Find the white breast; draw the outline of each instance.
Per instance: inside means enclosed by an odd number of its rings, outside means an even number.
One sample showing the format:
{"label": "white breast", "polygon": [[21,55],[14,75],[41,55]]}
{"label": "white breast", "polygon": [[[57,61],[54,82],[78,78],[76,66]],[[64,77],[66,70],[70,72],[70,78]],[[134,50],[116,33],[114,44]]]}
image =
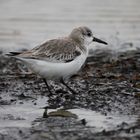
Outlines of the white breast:
{"label": "white breast", "polygon": [[84,64],[87,57],[87,53],[83,53],[74,60],[70,62],[66,63],[53,63],[45,61],[33,59],[27,59],[21,58],[21,60],[25,62],[32,71],[36,73],[42,77],[47,79],[48,80],[54,80],[62,78],[66,79],[67,78],[78,72],[82,66]]}

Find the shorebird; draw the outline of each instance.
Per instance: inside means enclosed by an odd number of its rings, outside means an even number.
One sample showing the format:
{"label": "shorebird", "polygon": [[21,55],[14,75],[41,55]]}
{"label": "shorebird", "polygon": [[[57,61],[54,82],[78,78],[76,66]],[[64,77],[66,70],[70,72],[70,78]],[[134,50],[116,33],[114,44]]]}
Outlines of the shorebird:
{"label": "shorebird", "polygon": [[108,44],[104,41],[95,37],[94,36],[92,32],[89,28],[84,26],[85,27],[82,27],[74,28],[70,34],[66,37],[59,39],[53,39],[46,42],[41,45],[36,47],[32,49],[21,53],[15,52],[11,52],[10,54],[17,59],[20,60],[26,64],[33,72],[42,77],[47,87],[50,94],[52,94],[52,92],[47,82],[49,80],[56,80],[61,82],[70,92],[75,93],[75,91],[65,83],[65,79],[67,79],[78,72],[81,68],[85,62],[88,56],[89,46],[93,41],[107,45]]}

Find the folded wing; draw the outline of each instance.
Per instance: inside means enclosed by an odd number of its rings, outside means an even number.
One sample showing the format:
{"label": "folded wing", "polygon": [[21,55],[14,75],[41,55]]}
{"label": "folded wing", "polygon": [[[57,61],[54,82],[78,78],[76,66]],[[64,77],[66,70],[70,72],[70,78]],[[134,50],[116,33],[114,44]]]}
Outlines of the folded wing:
{"label": "folded wing", "polygon": [[67,39],[55,39],[53,40],[48,41],[41,45],[36,47],[29,51],[24,52],[18,55],[18,57],[20,57],[28,59],[37,59],[46,61],[55,62],[66,62],[64,63],[72,61],[81,54],[80,49],[79,51],[77,45],[73,42]]}

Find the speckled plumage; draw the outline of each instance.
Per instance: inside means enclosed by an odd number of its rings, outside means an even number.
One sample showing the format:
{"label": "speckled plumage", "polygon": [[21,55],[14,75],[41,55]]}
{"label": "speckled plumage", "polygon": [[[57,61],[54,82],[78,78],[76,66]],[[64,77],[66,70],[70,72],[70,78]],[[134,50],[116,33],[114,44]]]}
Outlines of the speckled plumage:
{"label": "speckled plumage", "polygon": [[43,78],[47,80],[56,80],[65,79],[71,77],[72,75],[77,73],[85,62],[87,57],[88,57],[88,48],[89,44],[93,41],[96,41],[104,44],[108,44],[107,43],[101,40],[94,37],[93,36],[92,31],[87,27],[80,27],[73,29],[69,36],[60,39],[56,39],[50,40],[46,42],[41,45],[34,48],[28,51],[22,53],[15,56],[18,59],[22,61],[34,72],[39,75]]}
{"label": "speckled plumage", "polygon": [[43,60],[51,62],[69,62],[73,60],[81,54],[81,51],[78,46],[79,44],[75,42],[71,39],[67,38],[62,38],[64,39],[56,39],[50,40],[46,42],[41,45],[36,47],[29,51],[27,51],[19,55],[19,57],[28,58],[36,59],[41,60]]}

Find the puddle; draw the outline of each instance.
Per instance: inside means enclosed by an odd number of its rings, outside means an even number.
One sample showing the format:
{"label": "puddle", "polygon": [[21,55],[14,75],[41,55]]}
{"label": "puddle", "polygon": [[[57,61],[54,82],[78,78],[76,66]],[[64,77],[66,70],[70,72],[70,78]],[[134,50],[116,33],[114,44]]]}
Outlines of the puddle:
{"label": "puddle", "polygon": [[106,115],[106,116],[100,113],[97,113],[97,112],[85,109],[72,109],[70,110],[73,114],[74,112],[78,117],[80,119],[86,119],[87,125],[87,126],[94,127],[97,131],[101,131],[105,129],[106,130],[113,130],[117,129],[117,126],[122,125],[120,124],[124,123],[128,125],[130,125],[136,123],[136,122],[138,118],[138,116],[136,115],[114,115],[116,114],[112,115]]}
{"label": "puddle", "polygon": [[36,105],[34,105],[34,102],[30,101],[25,102],[27,103],[20,104],[18,103],[14,105],[10,105],[9,107],[9,105],[0,107],[0,115],[1,113],[0,120],[0,131],[2,128],[11,127],[31,127],[32,123],[32,121],[39,117],[42,117],[44,109],[41,109],[41,107],[44,107],[46,105],[47,101],[48,98],[44,97],[41,97],[36,100],[35,101]]}
{"label": "puddle", "polygon": [[[38,98],[36,102],[37,104],[38,105],[34,105],[33,101],[32,103],[31,101],[24,104],[19,104],[1,107],[0,110],[0,115],[1,113],[0,120],[0,132],[3,131],[4,128],[15,127],[24,127],[28,128],[32,126],[32,122],[36,119],[38,118],[42,118],[42,116],[44,111],[45,110],[40,108],[46,105],[46,98]],[[137,121],[138,117],[137,115],[104,115],[100,113],[90,110],[84,109],[80,108],[82,109],[69,109],[71,110],[68,110],[77,115],[79,120],[84,119],[85,119],[87,123],[86,126],[88,126],[94,128],[95,128],[96,131],[99,132],[105,129],[106,130],[114,130],[123,123],[127,124],[128,125],[134,124]],[[53,109],[49,109],[48,112],[55,111],[57,111]]]}

